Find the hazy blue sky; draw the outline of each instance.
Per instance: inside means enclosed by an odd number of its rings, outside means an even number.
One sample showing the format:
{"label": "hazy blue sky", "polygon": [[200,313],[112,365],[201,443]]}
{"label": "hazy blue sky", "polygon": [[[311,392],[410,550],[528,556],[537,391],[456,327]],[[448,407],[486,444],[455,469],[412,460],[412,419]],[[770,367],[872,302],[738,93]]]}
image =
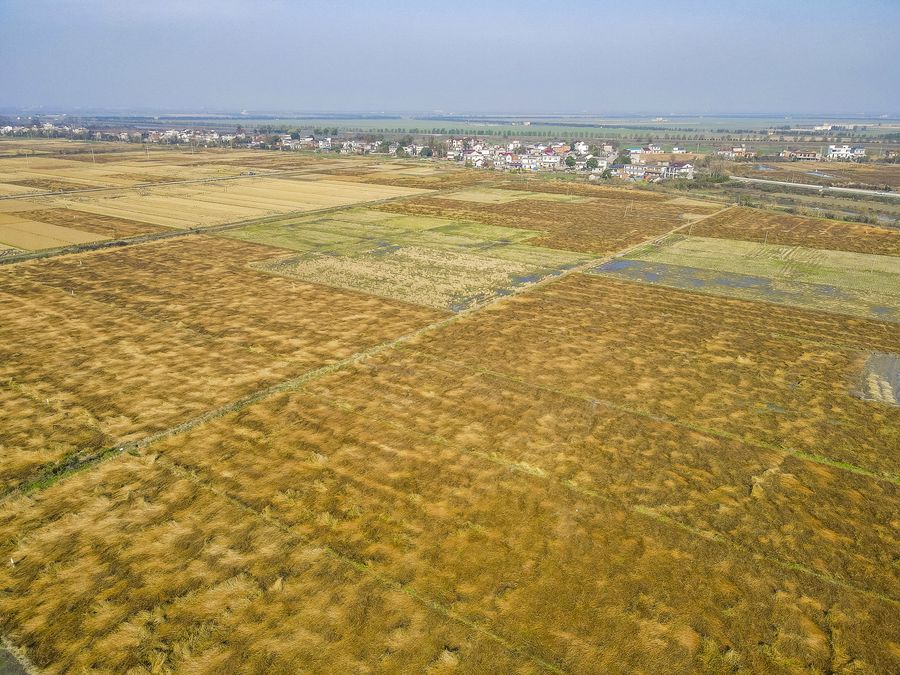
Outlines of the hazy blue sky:
{"label": "hazy blue sky", "polygon": [[647,112],[900,112],[900,0],[743,0],[595,1],[387,0],[314,2],[207,0],[0,0],[0,106],[95,107],[170,110],[336,111]]}

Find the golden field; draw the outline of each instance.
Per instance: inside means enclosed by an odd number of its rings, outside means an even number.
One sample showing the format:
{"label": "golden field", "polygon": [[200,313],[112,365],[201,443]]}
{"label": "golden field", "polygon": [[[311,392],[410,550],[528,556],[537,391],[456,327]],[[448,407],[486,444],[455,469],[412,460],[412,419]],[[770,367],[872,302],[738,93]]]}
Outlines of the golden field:
{"label": "golden field", "polygon": [[[0,174],[10,186],[26,181],[107,182],[140,177],[144,184],[0,199],[0,220],[46,240],[91,236],[30,260],[14,252],[0,257],[0,633],[9,652],[36,673],[421,672],[430,673],[887,673],[900,671],[900,494],[900,408],[894,387],[900,344],[895,309],[893,230],[802,218],[625,188],[505,177],[427,163],[315,157],[272,152],[146,153],[111,145],[93,158],[81,148],[51,143],[0,147]],[[213,176],[212,182],[165,183],[165,165],[181,178]],[[755,280],[793,285],[789,295]]]}
{"label": "golden field", "polygon": [[[93,155],[87,153],[14,157],[0,157],[0,245],[28,250],[54,248],[153,233],[170,228],[199,228],[290,213],[298,213],[413,195],[418,189],[332,180],[323,171],[346,165],[361,166],[360,161],[295,156],[291,153],[239,153],[221,150],[193,154],[183,151],[124,150]],[[391,174],[409,169],[388,166],[380,172]]]}

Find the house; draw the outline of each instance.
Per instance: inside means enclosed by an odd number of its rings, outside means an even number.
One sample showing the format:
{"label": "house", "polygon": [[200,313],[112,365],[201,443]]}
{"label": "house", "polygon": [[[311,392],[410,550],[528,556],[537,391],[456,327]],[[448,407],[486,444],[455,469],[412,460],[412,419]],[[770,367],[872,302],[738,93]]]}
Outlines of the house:
{"label": "house", "polygon": [[541,157],[532,155],[526,155],[520,157],[521,168],[526,170],[535,171],[539,170],[541,167]]}
{"label": "house", "polygon": [[464,161],[468,165],[475,168],[480,168],[484,167],[486,159],[484,155],[478,150],[473,150],[463,154]]}
{"label": "house", "polygon": [[717,155],[726,159],[739,160],[747,160],[757,158],[757,152],[753,151],[745,146],[745,144],[741,144],[741,146],[735,146],[731,148],[720,149],[716,153]]}
{"label": "house", "polygon": [[809,161],[817,161],[821,159],[821,155],[817,151],[795,150],[785,150],[780,153],[780,157],[794,161],[794,160]]}
{"label": "house", "polygon": [[560,167],[562,163],[562,157],[554,152],[553,150],[548,148],[540,157],[540,166],[544,169],[554,170]]}
{"label": "house", "polygon": [[635,164],[627,164],[622,166],[621,174],[627,177],[635,180],[639,180],[644,178],[647,168],[645,165]]}
{"label": "house", "polygon": [[662,153],[663,149],[661,145],[657,144],[649,144],[645,150],[645,151],[653,154]]}
{"label": "house", "polygon": [[587,143],[583,141],[578,141],[574,143],[573,148],[575,152],[581,155],[587,154],[589,150],[589,147]]}
{"label": "house", "polygon": [[694,169],[693,164],[686,162],[673,162],[665,169],[667,169],[663,177],[666,178],[683,178],[691,180],[694,178]]}
{"label": "house", "polygon": [[672,149],[672,154],[685,154],[686,150],[685,149],[678,146],[674,146]]}
{"label": "house", "polygon": [[865,158],[866,154],[865,148],[861,147],[853,147],[845,144],[840,146],[836,145],[829,145],[828,150],[825,157],[829,159],[841,160],[858,161]]}

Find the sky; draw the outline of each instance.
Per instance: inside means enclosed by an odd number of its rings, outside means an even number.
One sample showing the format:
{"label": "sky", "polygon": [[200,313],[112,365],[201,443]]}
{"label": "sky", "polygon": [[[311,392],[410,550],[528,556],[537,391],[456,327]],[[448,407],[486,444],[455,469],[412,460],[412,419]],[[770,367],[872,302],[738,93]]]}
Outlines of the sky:
{"label": "sky", "polygon": [[865,113],[900,114],[900,0],[720,0],[698,1],[462,0],[387,0],[314,2],[273,0],[0,0],[0,107],[72,112],[76,110],[310,112],[576,113]]}

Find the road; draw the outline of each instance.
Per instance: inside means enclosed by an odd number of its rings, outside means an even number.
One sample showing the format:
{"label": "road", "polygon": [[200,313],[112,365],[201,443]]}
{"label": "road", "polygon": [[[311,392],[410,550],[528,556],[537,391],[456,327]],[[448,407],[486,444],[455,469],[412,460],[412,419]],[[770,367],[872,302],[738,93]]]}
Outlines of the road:
{"label": "road", "polygon": [[728,176],[732,180],[743,182],[776,185],[822,191],[832,191],[872,196],[879,196],[900,199],[900,193],[860,189],[856,188],[834,187],[800,183],[788,182],[738,176]]}

